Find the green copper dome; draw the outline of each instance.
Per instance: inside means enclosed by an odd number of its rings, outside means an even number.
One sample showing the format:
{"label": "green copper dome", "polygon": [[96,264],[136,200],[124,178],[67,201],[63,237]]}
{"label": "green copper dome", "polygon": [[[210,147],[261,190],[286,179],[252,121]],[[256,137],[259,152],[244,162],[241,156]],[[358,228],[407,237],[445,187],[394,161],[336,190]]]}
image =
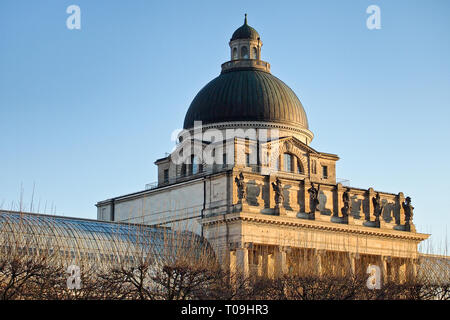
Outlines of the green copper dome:
{"label": "green copper dome", "polygon": [[202,121],[202,125],[214,123],[236,121],[255,121],[280,123],[308,129],[307,117],[303,107],[296,95],[284,82],[267,72],[250,68],[246,69],[241,68],[223,72],[201,89],[192,102],[185,117],[184,128],[188,129],[194,127],[194,121]]}
{"label": "green copper dome", "polygon": [[239,39],[251,39],[258,40],[260,37],[258,33],[254,28],[250,27],[247,23],[247,15],[245,15],[245,17],[244,24],[235,31],[232,36],[231,41]]}

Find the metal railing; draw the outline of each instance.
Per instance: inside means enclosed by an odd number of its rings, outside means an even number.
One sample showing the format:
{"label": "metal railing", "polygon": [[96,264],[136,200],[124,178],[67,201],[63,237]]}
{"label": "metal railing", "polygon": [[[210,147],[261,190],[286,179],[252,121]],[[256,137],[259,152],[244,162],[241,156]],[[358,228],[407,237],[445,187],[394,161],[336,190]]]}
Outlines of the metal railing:
{"label": "metal railing", "polygon": [[[202,166],[196,174],[188,171],[193,169],[188,167],[186,174],[179,175],[175,177],[172,177],[160,183],[157,181],[145,184],[145,190],[149,190],[179,182],[190,180],[201,177],[207,175],[221,172],[231,170],[237,165],[233,164],[214,164],[216,165]],[[257,165],[248,165],[240,168],[244,172],[250,172],[259,173],[263,175],[278,174],[276,175],[282,178],[297,180],[299,179],[303,179],[306,177],[306,173],[300,172],[283,171],[273,167]],[[344,186],[350,186],[350,180],[338,178],[335,183],[340,183]]]}

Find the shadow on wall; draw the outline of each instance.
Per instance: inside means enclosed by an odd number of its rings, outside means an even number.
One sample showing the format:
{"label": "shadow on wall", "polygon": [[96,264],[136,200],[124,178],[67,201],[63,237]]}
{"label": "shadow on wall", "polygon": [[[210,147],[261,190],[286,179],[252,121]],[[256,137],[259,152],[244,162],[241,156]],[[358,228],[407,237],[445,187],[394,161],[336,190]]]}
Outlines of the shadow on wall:
{"label": "shadow on wall", "polygon": [[250,206],[259,206],[258,198],[261,192],[260,187],[256,182],[255,180],[249,180],[247,184],[247,191],[246,189],[247,195],[247,200]]}
{"label": "shadow on wall", "polygon": [[362,199],[359,199],[357,195],[353,195],[351,198],[352,209],[351,212],[352,216],[357,219],[361,218],[361,213]]}
{"label": "shadow on wall", "polygon": [[330,209],[326,208],[327,198],[326,194],[321,190],[320,192],[319,190],[319,205],[318,207],[321,214],[327,215],[331,215],[332,213],[332,211]]}

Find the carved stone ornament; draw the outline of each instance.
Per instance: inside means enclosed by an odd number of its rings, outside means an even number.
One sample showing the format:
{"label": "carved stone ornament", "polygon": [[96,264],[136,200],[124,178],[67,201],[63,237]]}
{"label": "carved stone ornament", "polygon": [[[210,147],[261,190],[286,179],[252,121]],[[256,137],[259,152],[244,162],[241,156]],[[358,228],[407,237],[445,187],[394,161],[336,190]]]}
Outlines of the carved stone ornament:
{"label": "carved stone ornament", "polygon": [[237,187],[238,203],[242,203],[243,199],[247,198],[246,197],[246,192],[245,187],[244,176],[242,172],[241,172],[238,177],[235,177],[235,182]]}
{"label": "carved stone ornament", "polygon": [[350,196],[348,187],[347,190],[343,193],[342,198],[343,203],[343,207],[341,210],[343,217],[348,217],[352,209]]}
{"label": "carved stone ornament", "polygon": [[318,188],[315,188],[313,183],[311,183],[311,187],[308,190],[309,195],[310,193],[310,199],[311,213],[316,213],[314,212],[318,211],[319,201],[319,194],[320,186],[319,184]]}
{"label": "carved stone ornament", "polygon": [[274,191],[275,195],[275,203],[278,208],[283,201],[284,201],[284,197],[282,193],[282,184],[279,178],[276,178],[275,184],[273,181],[272,183],[272,187]]}

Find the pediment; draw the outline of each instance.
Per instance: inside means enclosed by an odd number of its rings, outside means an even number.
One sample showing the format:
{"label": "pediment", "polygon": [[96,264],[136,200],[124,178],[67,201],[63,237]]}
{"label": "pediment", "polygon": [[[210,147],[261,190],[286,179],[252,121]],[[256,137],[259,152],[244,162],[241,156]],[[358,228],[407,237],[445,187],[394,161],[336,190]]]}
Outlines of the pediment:
{"label": "pediment", "polygon": [[292,136],[288,137],[285,137],[267,142],[262,144],[263,147],[269,148],[273,150],[279,149],[279,152],[282,153],[287,152],[295,154],[301,154],[305,153],[310,154],[314,154],[320,157],[320,152],[319,152]]}

